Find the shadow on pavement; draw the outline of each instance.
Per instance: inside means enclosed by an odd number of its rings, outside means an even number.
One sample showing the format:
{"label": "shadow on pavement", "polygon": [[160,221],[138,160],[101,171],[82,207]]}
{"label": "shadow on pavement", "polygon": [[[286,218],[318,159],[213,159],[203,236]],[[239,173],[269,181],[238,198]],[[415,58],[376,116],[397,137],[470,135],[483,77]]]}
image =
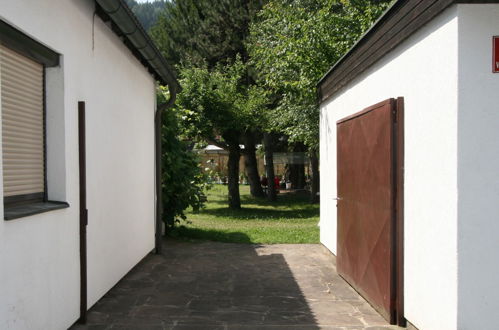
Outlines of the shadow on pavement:
{"label": "shadow on pavement", "polygon": [[99,301],[89,311],[87,325],[75,325],[72,329],[216,329],[295,329],[306,330],[319,329],[314,315],[283,255],[278,253],[261,253],[258,245],[217,243],[213,242],[185,242],[173,240],[166,240],[162,255],[149,255]]}
{"label": "shadow on pavement", "polygon": [[247,234],[240,232],[229,232],[211,229],[204,229],[188,227],[182,225],[177,227],[173,230],[168,235],[174,239],[178,239],[190,241],[195,240],[208,240],[222,242],[226,242],[250,244],[253,243]]}

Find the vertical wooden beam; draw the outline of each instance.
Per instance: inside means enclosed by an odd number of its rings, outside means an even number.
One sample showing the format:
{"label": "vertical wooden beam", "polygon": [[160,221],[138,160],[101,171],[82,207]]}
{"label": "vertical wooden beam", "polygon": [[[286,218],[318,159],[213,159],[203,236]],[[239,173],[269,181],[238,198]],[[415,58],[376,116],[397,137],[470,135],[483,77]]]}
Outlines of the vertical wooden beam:
{"label": "vertical wooden beam", "polygon": [[79,150],[79,224],[80,246],[80,314],[79,323],[86,323],[87,301],[87,242],[86,242],[88,218],[86,188],[86,143],[85,110],[85,102],[79,100],[78,105],[78,128]]}
{"label": "vertical wooden beam", "polygon": [[406,327],[406,320],[404,316],[404,98],[399,96],[396,100],[396,118],[395,133],[396,143],[395,147],[396,161],[395,173],[396,177],[395,210],[396,249],[395,247],[396,259],[395,261],[396,267],[395,279],[396,283],[396,300],[395,298],[396,324]]}

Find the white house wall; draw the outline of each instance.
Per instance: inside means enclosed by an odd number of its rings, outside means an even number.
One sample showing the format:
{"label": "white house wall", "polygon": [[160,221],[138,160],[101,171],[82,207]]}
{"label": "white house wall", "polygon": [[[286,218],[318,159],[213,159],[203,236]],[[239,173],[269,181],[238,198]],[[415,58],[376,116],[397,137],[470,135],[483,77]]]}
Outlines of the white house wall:
{"label": "white house wall", "polygon": [[453,6],[440,15],[350,84],[321,106],[321,242],[336,254],[336,204],[333,199],[336,195],[336,124],[338,120],[388,98],[405,97],[405,245],[405,317],[419,329],[430,330],[457,329],[457,167],[457,101],[458,33],[457,6]]}
{"label": "white house wall", "polygon": [[154,207],[155,203],[154,186],[154,134],[155,82],[145,69],[108,27],[98,18],[95,28],[103,32],[95,36],[95,58],[89,64],[93,71],[85,84],[92,85],[99,93],[92,92],[80,97],[87,101],[87,188],[89,217],[88,234],[88,257],[89,305],[93,304],[154,247]]}
{"label": "white house wall", "polygon": [[[9,221],[0,220],[0,329],[66,329],[79,317],[79,230],[77,101],[85,101],[87,113],[87,176],[89,220],[88,231],[88,303],[90,307],[142,258],[153,249],[154,237],[154,80],[120,40],[94,13],[94,1],[70,0],[18,1],[0,0],[0,18],[61,54],[61,68],[47,69],[48,167],[49,198],[68,201],[69,208]],[[0,217],[3,217],[3,206],[0,206]]]}
{"label": "white house wall", "polygon": [[499,246],[499,179],[498,175],[499,163],[499,74],[492,73],[492,36],[499,36],[499,4],[458,5],[459,23],[459,57],[458,176],[459,199],[458,220],[458,329],[490,329],[497,325],[497,311],[499,307],[499,260],[498,256]]}

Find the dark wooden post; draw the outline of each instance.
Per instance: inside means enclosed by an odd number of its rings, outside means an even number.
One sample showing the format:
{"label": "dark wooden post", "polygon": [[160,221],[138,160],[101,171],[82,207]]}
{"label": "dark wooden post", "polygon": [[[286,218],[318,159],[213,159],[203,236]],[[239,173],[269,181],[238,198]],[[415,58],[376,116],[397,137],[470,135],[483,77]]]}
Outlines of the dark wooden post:
{"label": "dark wooden post", "polygon": [[86,240],[87,234],[88,216],[86,192],[86,151],[85,102],[79,100],[78,105],[78,128],[79,150],[79,214],[80,256],[80,314],[79,323],[86,323],[87,301],[87,255]]}

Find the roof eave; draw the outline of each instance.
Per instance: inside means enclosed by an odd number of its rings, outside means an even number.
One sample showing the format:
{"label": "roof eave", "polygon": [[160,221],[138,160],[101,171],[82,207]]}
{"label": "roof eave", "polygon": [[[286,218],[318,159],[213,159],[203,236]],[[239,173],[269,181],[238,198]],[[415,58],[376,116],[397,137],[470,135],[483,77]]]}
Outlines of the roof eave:
{"label": "roof eave", "polygon": [[124,0],[95,0],[96,4],[96,13],[106,22],[110,22],[112,30],[118,35],[137,58],[161,84],[166,85],[179,92],[181,88],[176,78],[174,71],[164,58],[138,20],[127,5]]}
{"label": "roof eave", "polygon": [[363,36],[359,39],[341,59],[337,61],[319,81],[317,85],[319,98],[319,102],[323,102],[345,86],[363,72],[368,69],[379,60],[418,30],[450,6],[459,3],[499,3],[499,0],[422,0],[418,1],[408,0],[399,0],[394,2]]}

